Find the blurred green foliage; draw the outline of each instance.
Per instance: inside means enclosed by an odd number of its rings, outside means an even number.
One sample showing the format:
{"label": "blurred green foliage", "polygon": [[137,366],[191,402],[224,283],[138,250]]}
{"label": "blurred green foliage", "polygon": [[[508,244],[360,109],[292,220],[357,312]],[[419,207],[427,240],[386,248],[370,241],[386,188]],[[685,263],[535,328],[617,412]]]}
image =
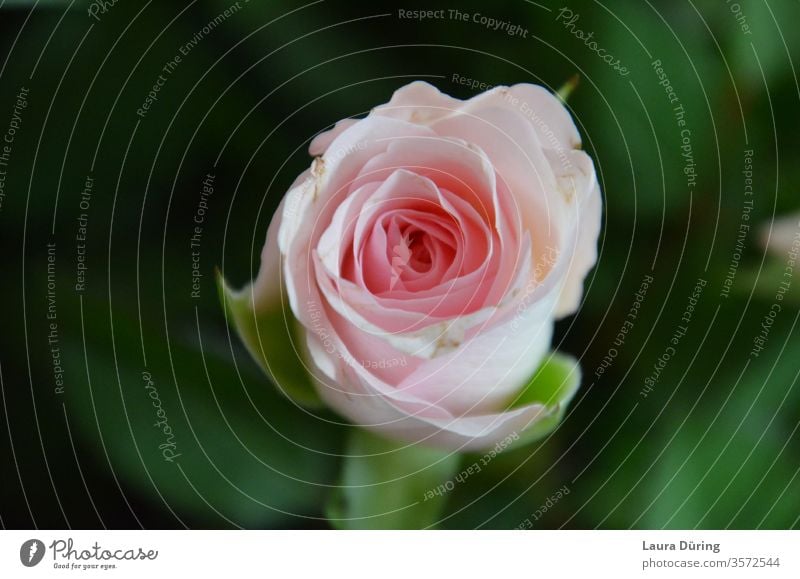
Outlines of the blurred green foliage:
{"label": "blurred green foliage", "polygon": [[[503,453],[448,494],[443,528],[517,528],[565,484],[571,492],[534,520],[534,527],[785,528],[799,525],[800,395],[797,388],[798,284],[794,284],[758,358],[749,354],[780,283],[785,257],[766,254],[757,242],[756,225],[799,208],[798,39],[790,27],[800,15],[797,2],[740,2],[750,34],[725,2],[462,2],[458,7],[527,27],[527,38],[512,37],[468,21],[403,21],[397,8],[423,8],[423,3],[247,2],[183,55],[144,116],[137,114],[166,64],[231,2],[200,0],[191,2],[120,2],[93,19],[87,3],[5,3],[0,6],[0,132],[4,131],[22,86],[31,91],[8,167],[0,223],[3,257],[2,399],[9,437],[3,444],[2,525],[10,527],[182,526],[325,527],[325,508],[337,483],[347,428],[332,412],[302,410],[276,392],[225,323],[214,286],[215,266],[237,287],[254,278],[270,215],[295,176],[308,166],[307,140],[343,117],[363,114],[411,79],[423,78],[461,99],[475,93],[452,79],[454,74],[490,84],[539,83],[555,90],[576,72],[581,80],[568,102],[601,178],[606,208],[600,259],[589,279],[581,313],[559,324],[554,346],[580,359],[584,380],[561,426],[542,442]],[[730,297],[720,297],[743,219],[744,150],[753,149],[754,202]],[[686,334],[646,398],[642,389],[677,328],[698,277],[708,281]],[[680,127],[651,63],[660,60],[686,114],[698,179],[688,188]],[[48,295],[47,243],[56,243],[56,322],[65,393],[55,393]],[[576,23],[631,71],[623,78],[556,20],[562,5],[581,16]],[[200,297],[192,297],[192,239],[202,182],[208,173],[216,177],[199,240]],[[604,374],[596,375],[628,314],[644,275],[655,278],[631,331]],[[182,455],[178,464],[163,459],[164,440],[142,372],[152,379]],[[87,213],[86,290],[76,291],[78,217]],[[95,181],[88,208],[80,205],[87,174]],[[463,466],[481,460],[481,454],[462,457]]]}

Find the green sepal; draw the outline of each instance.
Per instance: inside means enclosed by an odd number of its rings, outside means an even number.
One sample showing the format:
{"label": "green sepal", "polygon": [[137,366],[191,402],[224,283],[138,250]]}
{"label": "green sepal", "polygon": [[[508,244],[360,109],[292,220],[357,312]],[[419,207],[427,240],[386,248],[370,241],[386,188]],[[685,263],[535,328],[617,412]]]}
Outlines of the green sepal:
{"label": "green sepal", "polygon": [[235,330],[251,355],[273,382],[278,390],[288,397],[304,407],[317,408],[321,407],[322,403],[313,385],[305,364],[298,351],[302,345],[295,319],[284,297],[268,305],[260,304],[256,305],[252,292],[252,284],[237,292],[229,286],[221,273],[217,269],[216,280],[221,303],[225,309],[227,320]]}
{"label": "green sepal", "polygon": [[533,404],[543,404],[547,410],[547,414],[522,433],[519,441],[515,442],[514,447],[532,442],[545,436],[554,430],[562,420],[567,407],[577,391],[581,382],[581,373],[578,361],[573,357],[557,352],[552,352],[539,367],[529,382],[511,403],[509,409],[514,409]]}
{"label": "green sepal", "polygon": [[568,98],[572,92],[576,89],[579,84],[580,78],[579,74],[575,74],[569,79],[560,87],[556,93],[562,102],[566,103]]}

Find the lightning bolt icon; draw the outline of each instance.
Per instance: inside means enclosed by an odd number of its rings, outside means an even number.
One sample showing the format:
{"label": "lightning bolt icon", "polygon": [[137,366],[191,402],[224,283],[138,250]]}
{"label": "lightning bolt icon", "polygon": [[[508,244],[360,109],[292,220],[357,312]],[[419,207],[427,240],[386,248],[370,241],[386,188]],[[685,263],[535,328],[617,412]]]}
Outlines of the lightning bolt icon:
{"label": "lightning bolt icon", "polygon": [[29,554],[29,561],[30,563],[38,550],[38,544],[35,542],[33,542],[30,547]]}

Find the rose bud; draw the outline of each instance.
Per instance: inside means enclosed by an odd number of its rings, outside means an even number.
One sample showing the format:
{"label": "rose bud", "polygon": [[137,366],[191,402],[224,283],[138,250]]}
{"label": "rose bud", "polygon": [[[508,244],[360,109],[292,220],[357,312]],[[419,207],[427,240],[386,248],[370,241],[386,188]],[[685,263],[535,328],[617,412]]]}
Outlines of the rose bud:
{"label": "rose bud", "polygon": [[513,434],[526,441],[546,434],[558,423],[581,380],[576,360],[550,352],[554,321],[576,312],[581,302],[584,278],[595,263],[601,219],[601,196],[593,163],[582,150],[577,128],[561,101],[542,87],[528,84],[494,88],[465,101],[448,97],[426,82],[414,82],[396,91],[389,103],[376,108],[364,119],[347,119],[313,139],[308,150],[316,158],[286,194],[270,226],[257,280],[239,293],[220,283],[228,315],[250,351],[284,392],[301,403],[313,403],[317,397],[355,424],[391,439],[462,451],[488,448]]}
{"label": "rose bud", "polygon": [[773,254],[779,257],[784,258],[797,250],[800,245],[800,214],[797,213],[775,218],[768,222],[762,224],[759,229],[759,240],[762,246]]}

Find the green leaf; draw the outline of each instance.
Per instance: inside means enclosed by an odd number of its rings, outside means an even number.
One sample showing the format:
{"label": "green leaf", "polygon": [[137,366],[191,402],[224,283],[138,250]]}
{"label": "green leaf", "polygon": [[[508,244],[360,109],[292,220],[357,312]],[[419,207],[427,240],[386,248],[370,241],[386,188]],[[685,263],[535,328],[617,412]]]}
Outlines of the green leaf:
{"label": "green leaf", "polygon": [[[797,409],[800,405],[797,359],[781,352],[797,352],[800,347],[800,336],[794,324],[795,313],[786,311],[772,325],[767,348],[745,368],[742,363],[724,365],[702,388],[702,403],[693,409],[697,391],[687,392],[682,387],[659,423],[658,439],[670,441],[663,445],[663,453],[651,477],[644,480],[643,491],[648,495],[644,505],[632,505],[630,510],[642,519],[636,522],[640,528],[700,529],[788,529],[797,524],[800,487],[797,483],[796,437]],[[761,320],[763,309],[759,308],[744,319],[742,327],[749,328]],[[598,472],[599,480],[610,475]],[[720,340],[728,338],[719,331]]]}
{"label": "green leaf", "polygon": [[[338,455],[344,446],[344,429],[296,407],[262,381],[260,373],[235,369],[226,343],[215,341],[216,327],[209,327],[200,343],[197,332],[175,332],[167,350],[158,328],[145,324],[144,344],[149,345],[146,365],[142,360],[138,321],[124,314],[122,304],[113,319],[113,348],[107,319],[100,310],[85,318],[86,350],[80,332],[65,334],[63,346],[65,373],[70,373],[70,387],[65,390],[66,408],[73,434],[93,450],[99,465],[112,471],[125,489],[175,513],[172,524],[179,525],[177,517],[187,525],[259,528],[308,524],[308,517],[322,518],[322,492],[335,484],[338,473]],[[64,328],[81,328],[81,323],[64,316]]]}
{"label": "green leaf", "polygon": [[537,370],[528,384],[514,400],[509,409],[519,408],[528,405],[537,403],[545,405],[548,409],[548,415],[537,422],[524,432],[518,441],[513,445],[517,447],[541,438],[550,433],[560,422],[569,403],[577,391],[581,381],[581,373],[578,361],[573,357],[553,351]]}
{"label": "green leaf", "polygon": [[[771,303],[775,301],[777,292],[781,282],[785,281],[786,263],[787,257],[769,255],[764,264],[757,263],[745,265],[741,270],[739,277],[733,287],[732,293],[741,299],[749,299],[751,291],[754,299]],[[787,307],[800,307],[800,292],[795,284],[788,287],[782,295],[782,303]]]}
{"label": "green leaf", "polygon": [[341,476],[341,486],[333,495],[327,509],[328,517],[332,525],[342,529],[417,529],[436,525],[446,501],[446,486],[458,467],[460,456],[456,453],[390,441],[359,428],[354,428],[350,436]]}
{"label": "green leaf", "polygon": [[302,359],[297,350],[301,343],[298,334],[294,317],[284,299],[272,305],[255,307],[250,285],[240,291],[232,290],[218,270],[216,277],[219,294],[229,322],[235,329],[249,352],[274,383],[279,391],[302,406],[314,408],[322,407],[322,403],[312,384],[310,376]]}

